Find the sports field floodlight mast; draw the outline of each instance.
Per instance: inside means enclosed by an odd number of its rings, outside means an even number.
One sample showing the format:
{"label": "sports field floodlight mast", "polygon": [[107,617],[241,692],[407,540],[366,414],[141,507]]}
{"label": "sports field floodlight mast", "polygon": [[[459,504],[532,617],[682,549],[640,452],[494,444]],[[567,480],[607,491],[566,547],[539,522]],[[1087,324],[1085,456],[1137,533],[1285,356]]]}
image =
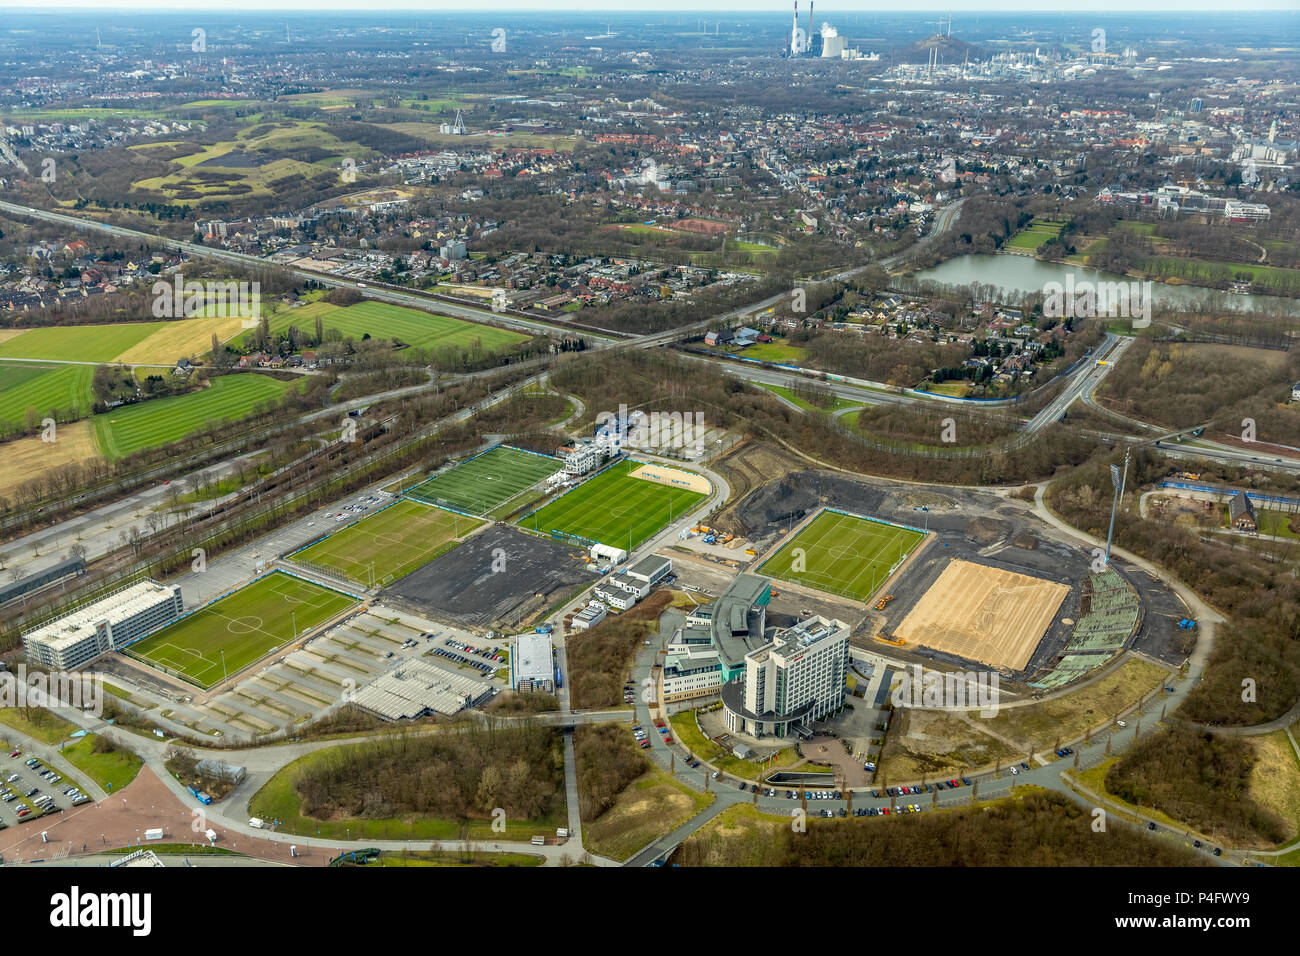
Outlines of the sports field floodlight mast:
{"label": "sports field floodlight mast", "polygon": [[1124,463],[1123,475],[1115,464],[1110,465],[1111,478],[1114,489],[1114,496],[1106,546],[1105,557],[1106,568],[1109,568],[1111,549],[1116,512],[1124,491],[1131,451],[1126,448]]}

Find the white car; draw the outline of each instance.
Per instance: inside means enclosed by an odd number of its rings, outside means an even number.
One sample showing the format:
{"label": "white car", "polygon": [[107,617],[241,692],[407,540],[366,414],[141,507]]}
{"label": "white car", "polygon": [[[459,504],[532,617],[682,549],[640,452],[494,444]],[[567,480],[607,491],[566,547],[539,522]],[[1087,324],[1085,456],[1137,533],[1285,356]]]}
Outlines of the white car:
{"label": "white car", "polygon": [[1018,768],[1014,766],[1010,768],[1010,772],[1014,775],[1016,775],[1020,772]]}

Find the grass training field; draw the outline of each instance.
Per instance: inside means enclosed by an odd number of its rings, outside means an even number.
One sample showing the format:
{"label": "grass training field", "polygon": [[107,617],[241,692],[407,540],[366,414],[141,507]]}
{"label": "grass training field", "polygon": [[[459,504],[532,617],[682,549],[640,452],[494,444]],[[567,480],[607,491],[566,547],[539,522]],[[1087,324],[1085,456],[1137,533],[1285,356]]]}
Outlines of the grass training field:
{"label": "grass training field", "polygon": [[916,548],[925,537],[921,532],[827,510],[818,515],[758,568],[758,573],[865,602],[888,577],[891,569]]}
{"label": "grass training field", "polygon": [[183,395],[157,399],[117,408],[94,418],[96,435],[102,454],[109,459],[121,458],[139,450],[177,441],[211,423],[238,420],[249,414],[259,403],[278,400],[294,383],[259,374],[235,374],[217,377],[203,390]]}
{"label": "grass training field", "polygon": [[303,633],[341,613],[357,602],[351,596],[275,571],[130,646],[132,654],[184,676],[206,688],[223,679],[223,673],[232,674],[293,639]]}
{"label": "grass training field", "polygon": [[351,579],[364,584],[372,584],[382,586],[400,578],[444,553],[460,538],[482,525],[481,521],[412,500],[403,499],[291,555],[293,559],[337,569]]}
{"label": "grass training field", "polygon": [[545,534],[555,530],[630,551],[669,523],[685,514],[707,497],[702,493],[629,476],[640,465],[628,460],[616,464],[530,515],[520,520],[519,525]]}
{"label": "grass training field", "polygon": [[1039,218],[1035,218],[1028,226],[1006,241],[1005,247],[1010,250],[1025,252],[1032,254],[1042,245],[1050,240],[1058,237],[1066,222]]}
{"label": "grass training field", "polygon": [[407,496],[432,503],[445,504],[456,509],[475,514],[484,515],[564,467],[559,460],[504,446],[499,446],[421,484],[407,492]]}
{"label": "grass training field", "polygon": [[309,334],[313,334],[315,319],[320,316],[325,332],[333,329],[358,341],[367,333],[374,339],[395,339],[417,348],[434,349],[450,346],[469,348],[477,341],[487,350],[526,341],[526,335],[464,320],[380,302],[367,301],[344,307],[318,302],[305,306],[280,311],[270,318],[270,330],[279,331],[294,326]]}
{"label": "grass training field", "polygon": [[32,364],[0,365],[0,423],[24,424],[28,408],[34,409],[38,419],[43,419],[48,413],[75,411],[84,415],[89,409],[93,367],[85,365],[69,365],[47,366]]}

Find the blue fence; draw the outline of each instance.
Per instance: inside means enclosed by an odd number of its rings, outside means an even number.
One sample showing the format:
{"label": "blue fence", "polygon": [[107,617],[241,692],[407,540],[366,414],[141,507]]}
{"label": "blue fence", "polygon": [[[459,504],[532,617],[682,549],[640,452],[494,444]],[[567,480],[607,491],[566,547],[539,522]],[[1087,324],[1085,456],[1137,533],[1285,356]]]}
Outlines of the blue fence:
{"label": "blue fence", "polygon": [[881,524],[886,526],[902,528],[906,530],[910,530],[923,535],[929,533],[923,529],[919,529],[912,526],[893,521],[889,521],[869,516],[857,514],[839,509],[827,507],[824,511],[870,522]]}
{"label": "blue fence", "polygon": [[1163,480],[1159,483],[1161,488],[1169,488],[1230,496],[1236,494],[1240,491],[1244,491],[1248,499],[1257,502],[1283,504],[1290,506],[1300,507],[1300,498],[1272,495],[1247,489],[1240,489],[1195,482],[1186,482]]}

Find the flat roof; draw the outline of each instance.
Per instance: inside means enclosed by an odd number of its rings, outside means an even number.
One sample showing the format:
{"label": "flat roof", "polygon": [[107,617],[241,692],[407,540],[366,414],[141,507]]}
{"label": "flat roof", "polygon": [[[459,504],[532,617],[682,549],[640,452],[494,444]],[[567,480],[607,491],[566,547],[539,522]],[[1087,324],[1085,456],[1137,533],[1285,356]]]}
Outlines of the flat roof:
{"label": "flat roof", "polygon": [[146,610],[172,595],[173,588],[148,580],[130,586],[103,599],[32,630],[23,636],[23,640],[39,640],[53,648],[61,650],[94,634],[96,623],[106,619],[113,625]]}
{"label": "flat roof", "polygon": [[644,557],[633,565],[625,569],[625,573],[630,573],[650,577],[656,573],[665,565],[671,565],[671,559],[652,554]]}
{"label": "flat roof", "polygon": [[754,606],[763,602],[763,597],[770,585],[770,578],[744,573],[738,575],[714,603],[714,610],[710,625],[714,647],[729,670],[738,667],[750,651],[763,642],[763,632],[758,626],[758,615],[751,610]]}
{"label": "flat roof", "polygon": [[538,680],[549,680],[554,679],[551,636],[546,634],[526,633],[516,636],[512,662],[516,681],[529,679]]}

